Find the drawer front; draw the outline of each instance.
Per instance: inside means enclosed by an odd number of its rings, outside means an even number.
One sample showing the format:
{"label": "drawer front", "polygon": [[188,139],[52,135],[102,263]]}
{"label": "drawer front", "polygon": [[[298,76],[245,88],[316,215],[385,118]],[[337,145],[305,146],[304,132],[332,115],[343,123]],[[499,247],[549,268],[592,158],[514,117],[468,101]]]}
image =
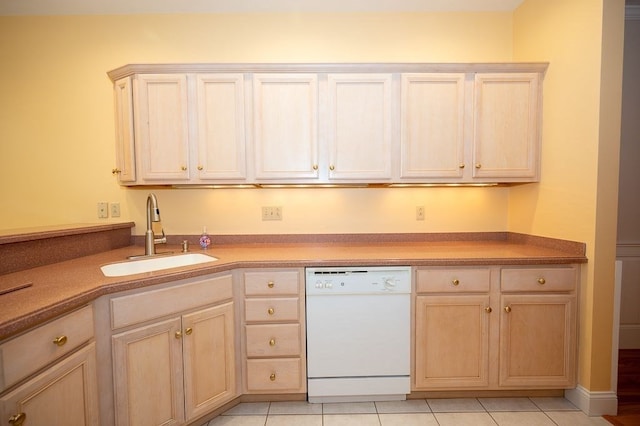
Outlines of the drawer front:
{"label": "drawer front", "polygon": [[294,321],[298,321],[300,317],[299,306],[299,298],[279,298],[257,299],[245,299],[245,318],[247,322],[257,321],[262,322]]}
{"label": "drawer front", "polygon": [[268,393],[276,391],[286,391],[303,392],[302,364],[300,358],[291,358],[287,359],[255,359],[247,360],[247,390],[250,392],[264,392]]}
{"label": "drawer front", "polygon": [[2,365],[2,374],[0,374],[0,391],[15,383],[77,348],[94,337],[94,316],[92,306],[87,306],[41,326],[29,332],[4,343],[0,347],[0,361]]}
{"label": "drawer front", "polygon": [[248,357],[267,357],[290,356],[300,356],[301,350],[300,324],[271,324],[269,325],[246,325],[246,348]]}
{"label": "drawer front", "polygon": [[571,291],[575,290],[577,283],[577,272],[575,268],[564,267],[566,268],[506,268],[501,270],[501,290],[506,292],[513,291],[539,292],[550,291]]}
{"label": "drawer front", "polygon": [[290,271],[267,271],[247,272],[244,274],[245,294],[250,296],[285,295],[298,295],[300,286],[300,273],[295,269]]}
{"label": "drawer front", "polygon": [[418,269],[416,277],[416,288],[418,293],[467,292],[489,292],[490,288],[490,269]]}
{"label": "drawer front", "polygon": [[164,317],[168,315],[175,314],[198,307],[226,300],[232,298],[232,275],[225,275],[190,283],[182,284],[171,287],[132,294],[111,299],[112,329],[116,329],[150,320]]}

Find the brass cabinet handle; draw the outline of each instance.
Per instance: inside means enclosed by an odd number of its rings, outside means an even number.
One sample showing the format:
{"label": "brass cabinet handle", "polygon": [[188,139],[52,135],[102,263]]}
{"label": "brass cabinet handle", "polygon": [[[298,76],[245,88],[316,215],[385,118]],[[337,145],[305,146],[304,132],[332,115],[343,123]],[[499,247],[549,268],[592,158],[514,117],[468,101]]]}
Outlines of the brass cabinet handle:
{"label": "brass cabinet handle", "polygon": [[458,286],[460,283],[461,282],[457,279],[454,279],[453,278],[452,283],[454,286]]}
{"label": "brass cabinet handle", "polygon": [[465,164],[464,163],[460,163],[458,167],[461,169],[464,169],[465,168]]}
{"label": "brass cabinet handle", "polygon": [[329,168],[331,171],[335,170],[335,166],[334,165],[330,165]]}
{"label": "brass cabinet handle", "polygon": [[118,174],[122,173],[120,172],[122,171],[118,168],[113,168],[112,171],[111,171],[113,175]]}
{"label": "brass cabinet handle", "polygon": [[269,288],[273,288],[275,284],[273,281],[269,281],[267,285],[268,285]]}
{"label": "brass cabinet handle", "polygon": [[185,334],[187,335],[191,335],[193,331],[194,330],[190,327],[189,327],[185,330]]}
{"label": "brass cabinet handle", "polygon": [[270,376],[270,381],[275,381],[276,379],[276,374],[274,373],[273,372]]}
{"label": "brass cabinet handle", "polygon": [[479,163],[476,163],[475,166],[476,169],[479,169],[483,166]]}
{"label": "brass cabinet handle", "polygon": [[268,312],[269,315],[273,315],[275,312],[276,311],[272,308],[269,308],[267,312]]}
{"label": "brass cabinet handle", "polygon": [[543,285],[547,282],[546,281],[545,279],[541,277],[542,278],[538,278],[537,282],[539,283],[537,284]]}
{"label": "brass cabinet handle", "polygon": [[183,165],[182,167],[181,165],[181,170],[184,171],[188,170],[187,169],[187,167]]}
{"label": "brass cabinet handle", "polygon": [[510,313],[511,312],[511,308],[510,306],[506,306],[504,309],[506,313]]}
{"label": "brass cabinet handle", "polygon": [[21,412],[10,417],[8,421],[10,425],[19,426],[23,424],[23,423],[26,419],[26,414]]}
{"label": "brass cabinet handle", "polygon": [[313,164],[312,168],[314,169],[312,170],[318,170],[318,166],[317,164]]}
{"label": "brass cabinet handle", "polygon": [[54,344],[60,347],[65,345],[66,344],[68,339],[66,335],[62,335],[55,338],[53,341]]}
{"label": "brass cabinet handle", "polygon": [[180,331],[176,331],[174,336],[176,339],[180,339],[182,336],[182,332]]}
{"label": "brass cabinet handle", "polygon": [[275,338],[271,338],[269,341],[269,345],[271,346],[275,346],[276,343]]}
{"label": "brass cabinet handle", "polygon": [[199,171],[202,171],[204,167],[202,165],[198,165],[197,168]]}
{"label": "brass cabinet handle", "polygon": [[490,307],[486,307],[485,310],[486,313],[490,313],[492,312],[492,308]]}

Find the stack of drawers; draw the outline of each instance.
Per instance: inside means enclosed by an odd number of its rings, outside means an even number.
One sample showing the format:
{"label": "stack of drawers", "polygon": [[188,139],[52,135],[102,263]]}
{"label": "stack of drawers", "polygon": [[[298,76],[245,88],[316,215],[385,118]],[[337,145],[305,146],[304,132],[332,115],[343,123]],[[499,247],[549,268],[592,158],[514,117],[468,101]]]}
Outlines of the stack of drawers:
{"label": "stack of drawers", "polygon": [[245,366],[245,393],[306,393],[306,361],[304,345],[305,340],[304,321],[304,301],[301,269],[292,270],[264,270],[244,272],[244,339],[243,344],[246,357]]}

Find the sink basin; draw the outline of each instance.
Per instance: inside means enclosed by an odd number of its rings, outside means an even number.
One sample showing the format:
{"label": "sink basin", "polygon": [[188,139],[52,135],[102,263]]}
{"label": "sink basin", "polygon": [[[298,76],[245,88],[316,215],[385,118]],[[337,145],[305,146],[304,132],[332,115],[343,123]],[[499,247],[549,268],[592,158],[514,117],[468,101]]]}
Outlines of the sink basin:
{"label": "sink basin", "polygon": [[142,259],[109,264],[102,266],[101,270],[104,275],[108,277],[123,276],[135,274],[193,265],[217,261],[216,257],[198,253],[185,254],[170,256],[151,257]]}

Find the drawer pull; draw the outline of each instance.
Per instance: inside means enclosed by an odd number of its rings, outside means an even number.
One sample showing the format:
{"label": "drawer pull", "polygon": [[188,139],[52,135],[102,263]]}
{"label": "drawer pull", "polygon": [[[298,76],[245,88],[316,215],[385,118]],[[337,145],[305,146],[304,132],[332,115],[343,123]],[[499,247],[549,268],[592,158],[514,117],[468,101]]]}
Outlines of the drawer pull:
{"label": "drawer pull", "polygon": [[63,335],[62,336],[56,337],[53,341],[54,344],[60,347],[65,345],[66,344],[68,339],[67,336]]}
{"label": "drawer pull", "polygon": [[22,425],[26,419],[26,414],[24,413],[19,413],[10,417],[8,421],[10,425],[18,426]]}
{"label": "drawer pull", "polygon": [[182,332],[180,331],[176,331],[174,337],[177,339],[181,339],[182,335]]}
{"label": "drawer pull", "polygon": [[273,288],[275,284],[273,281],[269,281],[268,283],[268,287],[271,288]]}
{"label": "drawer pull", "polygon": [[539,283],[537,284],[543,285],[547,282],[546,281],[545,279],[541,277],[542,278],[538,278],[537,282]]}
{"label": "drawer pull", "polygon": [[190,327],[189,327],[185,330],[185,334],[187,335],[191,335],[193,331],[194,330]]}
{"label": "drawer pull", "polygon": [[275,381],[276,379],[276,374],[274,373],[273,372],[270,376],[270,381]]}
{"label": "drawer pull", "polygon": [[269,345],[271,346],[275,346],[276,343],[275,338],[271,338],[269,341]]}
{"label": "drawer pull", "polygon": [[267,311],[269,315],[273,315],[275,312],[276,311],[272,308],[269,308]]}
{"label": "drawer pull", "polygon": [[492,308],[490,307],[486,307],[485,310],[486,313],[490,313],[492,312]]}
{"label": "drawer pull", "polygon": [[506,313],[510,313],[511,312],[511,308],[510,306],[506,306],[504,309]]}
{"label": "drawer pull", "polygon": [[457,279],[454,279],[453,278],[452,283],[454,286],[458,286],[460,283],[461,282]]}

